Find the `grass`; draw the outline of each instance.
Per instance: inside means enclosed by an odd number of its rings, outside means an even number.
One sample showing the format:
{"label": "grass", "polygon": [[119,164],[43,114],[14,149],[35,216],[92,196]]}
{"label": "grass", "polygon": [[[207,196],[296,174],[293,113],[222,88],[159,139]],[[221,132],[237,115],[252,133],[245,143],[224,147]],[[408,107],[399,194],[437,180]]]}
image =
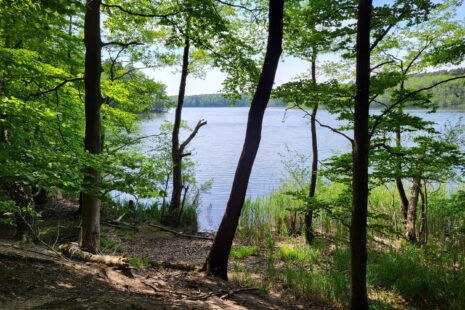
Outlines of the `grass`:
{"label": "grass", "polygon": [[232,247],[229,258],[242,259],[251,256],[257,256],[260,250],[260,247],[256,246],[250,246],[252,247],[244,246],[241,246],[237,247]]}
{"label": "grass", "polygon": [[140,269],[145,269],[149,267],[150,265],[150,259],[146,258],[135,257],[131,257],[130,259],[129,257],[129,264],[134,267]]}
{"label": "grass", "polygon": [[101,252],[110,252],[119,253],[124,251],[123,247],[119,245],[114,241],[108,238],[105,234],[101,234],[100,242]]}
{"label": "grass", "polygon": [[[465,211],[449,198],[454,191],[445,186],[437,186],[429,189],[427,206],[429,235],[428,244],[419,246],[410,244],[403,239],[404,229],[398,195],[394,184],[388,184],[371,190],[369,202],[369,251],[367,271],[367,278],[371,309],[465,309],[465,229]],[[235,262],[237,273],[243,282],[264,283],[268,287],[286,291],[291,296],[329,303],[344,307],[348,306],[350,295],[350,253],[348,247],[348,228],[337,219],[347,217],[350,211],[350,201],[344,195],[345,185],[320,183],[318,197],[332,207],[332,213],[322,210],[314,219],[314,228],[318,236],[310,247],[302,241],[303,215],[293,211],[302,206],[282,190],[267,197],[247,201],[244,207],[236,239],[239,244],[248,244],[253,246],[233,250],[232,257],[247,256],[250,248],[259,247],[264,270],[256,271],[239,260]],[[419,203],[417,217],[421,216]],[[450,231],[445,231],[446,227],[451,227]],[[257,281],[257,273],[262,275]]]}

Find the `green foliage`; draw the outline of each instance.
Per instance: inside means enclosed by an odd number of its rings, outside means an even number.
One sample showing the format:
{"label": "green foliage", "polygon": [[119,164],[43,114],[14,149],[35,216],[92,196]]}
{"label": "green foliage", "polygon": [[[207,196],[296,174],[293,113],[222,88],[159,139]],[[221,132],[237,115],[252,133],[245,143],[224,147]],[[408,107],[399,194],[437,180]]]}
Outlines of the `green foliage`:
{"label": "green foliage", "polygon": [[141,269],[145,269],[149,267],[150,265],[150,259],[146,258],[134,257],[130,257],[129,260],[130,265],[136,268]]}
{"label": "green foliage", "polygon": [[[413,303],[423,307],[428,307],[431,305],[441,305],[441,308],[448,309],[461,309],[465,304],[464,284],[465,276],[464,269],[458,270],[447,269],[445,265],[439,266],[432,262],[427,261],[420,249],[410,248],[406,248],[400,252],[391,250],[385,253],[371,253],[368,266],[368,281],[374,285],[381,286],[399,293]],[[437,253],[440,257],[448,254],[444,254]]]}
{"label": "green foliage", "polygon": [[104,252],[114,252],[118,253],[123,252],[123,248],[114,241],[110,239],[104,234],[102,234],[100,239],[100,243],[101,251]]}
{"label": "green foliage", "polygon": [[256,256],[260,250],[260,247],[256,246],[250,246],[252,247],[244,246],[240,246],[238,247],[234,246],[231,248],[230,257],[229,255],[230,258],[241,259],[246,258],[250,256]]}

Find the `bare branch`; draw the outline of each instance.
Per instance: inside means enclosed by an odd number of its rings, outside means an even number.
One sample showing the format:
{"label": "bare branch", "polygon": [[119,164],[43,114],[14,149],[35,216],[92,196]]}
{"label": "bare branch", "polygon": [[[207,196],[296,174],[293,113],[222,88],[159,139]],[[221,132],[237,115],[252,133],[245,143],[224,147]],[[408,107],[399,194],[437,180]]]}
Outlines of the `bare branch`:
{"label": "bare branch", "polygon": [[317,119],[314,120],[320,125],[318,126],[329,129],[335,133],[336,133],[342,136],[348,140],[349,140],[352,145],[354,144],[354,140],[347,135],[340,131],[330,126],[323,124]]}
{"label": "bare branch", "polygon": [[[353,139],[342,132],[330,126],[323,124],[317,119],[315,117],[315,121],[320,125],[318,126],[329,129],[335,133],[336,133],[342,136],[351,142],[352,146],[354,143]],[[293,106],[298,108],[306,114],[306,116],[312,117],[311,113],[310,113],[304,109],[299,105],[295,105]]]}
{"label": "bare branch", "polygon": [[201,127],[207,124],[207,121],[203,120],[200,120],[197,124],[196,126],[187,139],[181,144],[179,148],[179,152],[182,153],[187,145],[189,144],[196,135]]}

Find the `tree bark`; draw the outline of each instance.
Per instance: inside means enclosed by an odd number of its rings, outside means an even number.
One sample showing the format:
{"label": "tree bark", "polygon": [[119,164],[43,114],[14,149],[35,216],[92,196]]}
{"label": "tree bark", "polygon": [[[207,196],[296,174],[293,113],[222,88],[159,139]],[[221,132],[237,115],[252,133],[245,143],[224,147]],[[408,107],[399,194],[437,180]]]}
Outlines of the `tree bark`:
{"label": "tree bark", "polygon": [[421,223],[419,235],[419,240],[422,244],[426,245],[428,241],[428,231],[427,210],[427,198],[426,185],[425,183],[424,189],[425,191],[420,190],[421,204]]}
{"label": "tree bark", "polygon": [[173,181],[172,192],[169,209],[167,222],[176,226],[178,223],[178,216],[180,207],[183,184],[182,183],[182,152],[180,149],[179,134],[182,118],[182,109],[185,96],[186,82],[188,74],[190,44],[190,40],[186,37],[184,47],[180,86],[177,105],[175,112],[175,117],[172,134],[172,157],[173,169],[172,167]]}
{"label": "tree bark", "polygon": [[401,202],[401,211],[403,218],[404,222],[406,222],[407,218],[407,213],[409,201],[406,194],[401,178],[396,177],[395,179],[397,188]]}
{"label": "tree bark", "polygon": [[369,100],[370,78],[370,37],[372,10],[372,0],[360,0],[358,11],[356,55],[356,90],[354,120],[353,170],[352,185],[352,215],[350,231],[351,265],[351,309],[356,310],[368,309],[368,303],[366,281],[367,245],[367,212],[368,196],[369,192],[368,187],[368,179],[369,135]]}
{"label": "tree bark", "polygon": [[234,237],[243,205],[253,164],[257,153],[261,138],[262,123],[265,110],[269,100],[280,56],[282,52],[283,20],[283,8],[284,0],[269,0],[269,30],[266,54],[257,88],[254,95],[249,112],[245,139],[242,152],[237,166],[233,183],[226,210],[213,244],[204,266],[204,270],[209,274],[215,275],[227,280],[227,271],[228,259]]}
{"label": "tree bark", "polygon": [[[316,187],[317,183],[318,165],[318,148],[316,126],[316,117],[318,109],[318,104],[315,104],[314,108],[313,108],[310,121],[311,127],[312,151],[312,158],[311,177],[309,189],[309,197],[311,198],[315,196]],[[313,220],[313,210],[309,209],[305,215],[305,235],[307,243],[310,244],[314,241]],[[315,86],[317,82],[316,79],[316,52],[314,48],[313,54],[311,70],[312,74],[312,81]]]}
{"label": "tree bark", "polygon": [[[85,14],[84,35],[84,40],[86,49],[85,58],[85,73],[84,77],[85,91],[85,150],[92,154],[100,154],[102,149],[101,120],[100,111],[103,100],[101,95],[100,82],[102,69],[101,62],[101,52],[102,46],[100,28],[100,12],[101,0],[87,0],[87,10]],[[80,247],[90,252],[94,253],[99,249],[100,241],[100,210],[101,202],[95,193],[98,189],[101,178],[100,173],[93,168],[88,167],[85,172],[84,184],[89,190],[82,195],[81,228],[79,242]]]}
{"label": "tree bark", "polygon": [[407,237],[410,242],[416,242],[417,238],[416,237],[416,231],[415,227],[416,221],[416,211],[421,189],[421,180],[418,176],[413,179],[413,184],[412,186],[410,199],[409,201],[407,213],[406,232]]}

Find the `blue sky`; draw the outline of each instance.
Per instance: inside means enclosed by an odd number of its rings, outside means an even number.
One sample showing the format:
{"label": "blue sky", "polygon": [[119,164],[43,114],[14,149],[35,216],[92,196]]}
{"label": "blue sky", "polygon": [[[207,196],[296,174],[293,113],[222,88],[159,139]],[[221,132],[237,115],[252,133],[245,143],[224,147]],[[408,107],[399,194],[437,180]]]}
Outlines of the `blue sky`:
{"label": "blue sky", "polygon": [[[226,75],[217,69],[210,69],[207,73],[204,79],[189,77],[187,83],[186,94],[190,95],[216,93],[220,92],[222,88],[221,84]],[[307,62],[291,57],[285,57],[279,64],[276,76],[275,83],[277,85],[287,82],[298,75],[308,72],[310,66]],[[156,70],[150,69],[145,70],[146,73],[155,80],[163,83],[167,85],[167,91],[168,95],[176,95],[178,92],[180,75],[179,68],[164,68]],[[458,18],[465,19],[465,4],[462,5],[457,12]],[[374,5],[381,5],[387,3],[394,2],[391,0],[374,0]]]}

